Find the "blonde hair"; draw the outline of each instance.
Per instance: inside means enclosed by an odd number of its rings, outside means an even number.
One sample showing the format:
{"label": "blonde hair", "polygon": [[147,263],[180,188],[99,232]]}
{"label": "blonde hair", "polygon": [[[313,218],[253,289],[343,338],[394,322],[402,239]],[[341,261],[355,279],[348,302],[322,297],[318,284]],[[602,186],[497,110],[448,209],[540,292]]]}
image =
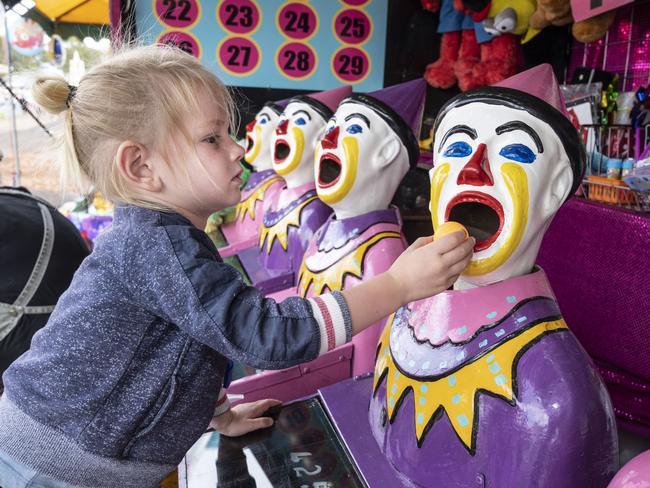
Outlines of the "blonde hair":
{"label": "blonde hair", "polygon": [[63,114],[62,153],[62,182],[84,188],[84,178],[111,200],[164,210],[164,204],[143,198],[132,192],[119,173],[115,159],[118,147],[126,139],[159,149],[169,165],[170,135],[179,130],[190,142],[191,137],[185,124],[201,108],[198,97],[206,92],[213,97],[222,113],[214,115],[230,124],[231,130],[236,130],[236,112],[230,93],[217,77],[193,57],[176,48],[162,45],[135,47],[115,55],[105,62],[92,68],[81,80],[78,87],[70,87],[62,76],[44,75],[37,77],[32,89],[35,101],[51,114]]}

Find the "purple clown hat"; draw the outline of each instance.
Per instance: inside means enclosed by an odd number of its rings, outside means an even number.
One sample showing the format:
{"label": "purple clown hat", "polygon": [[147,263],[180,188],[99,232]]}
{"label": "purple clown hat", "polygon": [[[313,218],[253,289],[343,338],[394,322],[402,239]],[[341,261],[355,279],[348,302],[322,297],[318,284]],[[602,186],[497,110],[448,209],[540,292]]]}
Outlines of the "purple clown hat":
{"label": "purple clown hat", "polygon": [[424,79],[418,79],[392,86],[366,94],[354,94],[345,99],[340,103],[359,103],[368,106],[384,119],[400,138],[405,146],[409,156],[409,164],[413,167],[417,163],[419,156],[419,150],[417,141],[420,131],[426,91],[426,83]]}
{"label": "purple clown hat", "polygon": [[448,101],[439,112],[434,125],[434,134],[445,116],[453,109],[471,103],[482,103],[492,105],[499,105],[526,112],[548,124],[560,140],[569,160],[573,175],[573,184],[567,198],[573,195],[579,186],[585,171],[586,159],[585,149],[579,134],[568,117],[565,105],[556,79],[550,65],[542,64],[506,79],[493,86],[483,87],[460,94]]}
{"label": "purple clown hat", "polygon": [[513,76],[493,85],[499,87],[511,88],[528,93],[544,101],[561,112],[568,118],[568,114],[563,96],[552,68],[550,64],[546,63],[534,67]]}
{"label": "purple clown hat", "polygon": [[288,100],[288,103],[299,102],[308,104],[322,116],[325,121],[328,121],[331,117],[336,109],[340,101],[352,93],[352,88],[349,86],[341,86],[336,88],[306,95],[298,95]]}
{"label": "purple clown hat", "polygon": [[274,111],[277,115],[281,114],[288,103],[290,99],[286,98],[288,99],[284,99],[276,101],[267,101],[263,106],[263,107],[267,107]]}

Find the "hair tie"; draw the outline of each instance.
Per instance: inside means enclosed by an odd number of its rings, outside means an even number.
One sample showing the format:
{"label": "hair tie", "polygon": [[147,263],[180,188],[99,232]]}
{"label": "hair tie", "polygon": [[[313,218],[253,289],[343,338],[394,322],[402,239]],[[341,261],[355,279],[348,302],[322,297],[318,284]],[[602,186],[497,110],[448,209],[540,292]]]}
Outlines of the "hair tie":
{"label": "hair tie", "polygon": [[76,94],[77,90],[77,86],[68,85],[69,92],[66,101],[66,105],[69,109],[70,108],[72,100]]}

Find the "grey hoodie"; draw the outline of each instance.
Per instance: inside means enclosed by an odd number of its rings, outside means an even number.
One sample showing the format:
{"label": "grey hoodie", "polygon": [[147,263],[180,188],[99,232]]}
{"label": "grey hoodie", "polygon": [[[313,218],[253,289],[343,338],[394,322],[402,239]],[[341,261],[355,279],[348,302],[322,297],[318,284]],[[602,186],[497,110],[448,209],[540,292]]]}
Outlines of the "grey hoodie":
{"label": "grey hoodie", "polygon": [[290,298],[279,304],[263,297],[257,289],[244,285],[237,271],[223,262],[206,234],[181,216],[128,206],[116,208],[113,228],[100,237],[92,254],[85,260],[56,307],[46,327],[35,335],[30,350],[12,365],[3,376],[5,391],[0,401],[0,451],[47,476],[81,486],[153,487],[180,462],[184,454],[205,430],[214,412],[228,358],[262,369],[279,369],[307,361],[352,338],[348,307],[339,292],[311,299]]}

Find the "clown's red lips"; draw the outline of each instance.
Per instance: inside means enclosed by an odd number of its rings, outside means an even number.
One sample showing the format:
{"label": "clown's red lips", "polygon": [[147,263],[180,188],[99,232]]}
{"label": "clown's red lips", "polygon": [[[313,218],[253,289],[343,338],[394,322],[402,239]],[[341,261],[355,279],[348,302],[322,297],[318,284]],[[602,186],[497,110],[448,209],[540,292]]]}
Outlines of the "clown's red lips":
{"label": "clown's red lips", "polygon": [[322,188],[327,188],[335,185],[340,178],[342,170],[342,165],[340,159],[334,153],[324,153],[319,160],[318,177],[318,185]]}
{"label": "clown's red lips", "polygon": [[445,221],[453,220],[460,223],[466,227],[470,235],[476,239],[475,252],[487,249],[499,236],[503,227],[504,219],[503,207],[495,198],[485,193],[474,191],[465,191],[455,196],[448,204],[445,213]]}

